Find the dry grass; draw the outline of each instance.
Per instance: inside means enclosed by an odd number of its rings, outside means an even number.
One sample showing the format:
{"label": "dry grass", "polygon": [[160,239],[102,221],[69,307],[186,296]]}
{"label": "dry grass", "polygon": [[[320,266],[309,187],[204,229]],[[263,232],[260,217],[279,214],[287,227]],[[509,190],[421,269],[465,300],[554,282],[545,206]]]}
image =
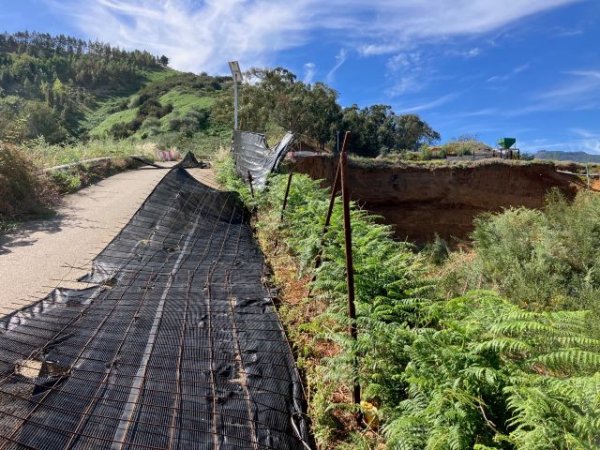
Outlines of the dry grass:
{"label": "dry grass", "polygon": [[48,213],[50,207],[58,201],[59,197],[55,185],[43,174],[35,163],[19,148],[13,145],[0,143],[0,222],[12,221],[38,217]]}

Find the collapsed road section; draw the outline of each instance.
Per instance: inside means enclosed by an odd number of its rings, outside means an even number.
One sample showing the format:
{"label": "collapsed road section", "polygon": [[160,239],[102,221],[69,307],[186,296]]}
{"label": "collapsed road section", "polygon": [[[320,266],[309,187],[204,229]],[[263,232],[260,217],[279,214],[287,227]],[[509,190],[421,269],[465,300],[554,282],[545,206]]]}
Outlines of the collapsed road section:
{"label": "collapsed road section", "polygon": [[84,290],[55,290],[47,298],[0,319],[0,449],[288,449],[313,448],[303,407],[304,397],[297,369],[268,288],[264,285],[265,263],[249,226],[247,214],[236,194],[215,190],[198,182],[180,166],[169,172],[115,239],[95,258],[92,273],[83,280],[91,284]]}

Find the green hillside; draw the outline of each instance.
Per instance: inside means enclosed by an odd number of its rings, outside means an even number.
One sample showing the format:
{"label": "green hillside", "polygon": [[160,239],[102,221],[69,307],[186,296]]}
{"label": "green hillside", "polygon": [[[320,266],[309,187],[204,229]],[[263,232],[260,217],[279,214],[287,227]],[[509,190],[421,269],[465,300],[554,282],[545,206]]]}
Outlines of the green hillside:
{"label": "green hillside", "polygon": [[0,34],[0,142],[20,144],[42,137],[47,144],[69,145],[91,139],[112,139],[151,140],[160,145],[174,145],[188,147],[206,146],[228,138],[231,130],[210,122],[210,110],[216,99],[231,81],[226,77],[215,77],[178,72],[168,67],[168,58],[139,51],[126,51],[96,42],[88,42],[65,36],[52,36],[47,34],[23,32],[12,34]]}
{"label": "green hillside", "polygon": [[[230,77],[178,72],[168,67],[169,58],[142,51],[126,51],[103,43],[82,41],[68,36],[23,32],[0,36],[0,141],[30,147],[32,141],[53,145],[70,146],[91,140],[113,140],[148,141],[163,147],[175,146],[181,150],[193,150],[201,154],[209,153],[229,142],[233,125],[232,82]],[[322,82],[307,84],[297,79],[296,75],[283,68],[269,69],[252,69],[246,74],[251,83],[244,83],[240,89],[240,125],[243,130],[265,132],[272,142],[288,130],[306,136],[321,146],[334,146],[336,133],[341,130],[352,130],[353,138],[351,151],[361,156],[372,157],[394,153],[414,152],[440,139],[440,135],[416,114],[396,114],[389,105],[352,106],[342,107],[338,102],[338,93]]]}

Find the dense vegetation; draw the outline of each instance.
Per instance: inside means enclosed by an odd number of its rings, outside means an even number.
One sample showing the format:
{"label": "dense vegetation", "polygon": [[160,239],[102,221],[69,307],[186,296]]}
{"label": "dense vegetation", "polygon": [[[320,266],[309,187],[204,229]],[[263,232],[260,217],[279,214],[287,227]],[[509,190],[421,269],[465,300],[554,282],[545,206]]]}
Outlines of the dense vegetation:
{"label": "dense vegetation", "polygon": [[[336,132],[351,129],[353,133],[353,152],[363,156],[376,156],[381,154],[411,150],[417,150],[423,143],[432,143],[440,139],[440,135],[418,116],[413,114],[396,115],[389,105],[374,105],[360,109],[356,104],[343,109],[337,102],[338,93],[323,83],[306,84],[298,80],[294,74],[283,68],[274,69],[252,69],[245,76],[255,82],[242,85],[240,97],[240,128],[246,130],[266,132],[274,126],[307,136],[322,146],[328,145],[334,148]],[[223,96],[213,109],[213,113],[219,121],[230,125],[233,114],[230,97]]]}
{"label": "dense vegetation", "polygon": [[215,141],[227,139],[224,127],[210,123],[210,106],[229,78],[181,73],[168,68],[168,57],[156,57],[146,52],[121,50],[99,42],[88,42],[66,36],[24,32],[0,35],[0,136],[0,141],[20,144],[41,137],[49,144],[72,145],[77,142],[98,139],[150,141],[163,146],[176,145],[192,148],[198,146],[215,147]]}
{"label": "dense vegetation", "polygon": [[[475,233],[475,251],[459,262],[459,273],[448,266],[432,272],[430,260],[403,243],[392,241],[389,228],[376,223],[373,217],[354,207],[352,213],[359,338],[355,344],[347,336],[346,293],[341,212],[337,207],[325,241],[323,265],[313,273],[313,261],[319,245],[328,196],[316,181],[295,175],[283,223],[279,217],[287,176],[273,176],[267,191],[252,199],[226,162],[221,179],[258,209],[258,228],[266,251],[271,254],[284,244],[306,281],[317,275],[311,289],[315,296],[284,304],[281,311],[309,382],[310,408],[317,437],[323,448],[374,448],[378,445],[402,449],[593,449],[600,445],[600,331],[588,286],[593,283],[595,256],[600,250],[596,229],[600,226],[600,198],[583,193],[572,206],[554,195],[546,213],[516,210],[480,219]],[[355,378],[363,387],[363,399],[378,407],[380,427],[352,432],[350,389]],[[461,287],[459,295],[453,296],[444,283]],[[521,272],[520,283],[515,286],[508,275]],[[555,252],[548,247],[554,237]],[[529,218],[515,221],[515,215]],[[472,287],[491,289],[468,291]],[[453,255],[446,264],[456,263]]]}
{"label": "dense vegetation", "polygon": [[[142,51],[127,51],[99,42],[90,42],[62,35],[56,36],[39,33],[22,32],[0,35],[0,141],[19,144],[41,137],[49,144],[69,145],[79,140],[98,139],[149,141],[162,145],[198,150],[203,153],[228,142],[232,126],[233,110],[231,77],[187,74],[169,69],[167,56],[158,57]],[[323,83],[306,84],[298,80],[294,74],[282,68],[270,69],[251,69],[245,76],[250,81],[241,87],[240,123],[243,130],[266,132],[271,139],[277,139],[287,130],[302,134],[322,146],[334,147],[338,130],[352,129],[356,140],[353,152],[370,157],[393,152],[417,151],[423,144],[439,141],[440,135],[420,118],[414,114],[396,115],[388,105],[377,105],[361,108],[355,105],[345,108],[339,105],[336,92]]]}
{"label": "dense vegetation", "polygon": [[138,51],[129,52],[97,42],[88,42],[65,36],[51,36],[46,34],[23,32],[14,34],[0,34],[0,115],[3,119],[0,126],[0,139],[17,142],[41,136],[51,143],[63,142],[70,137],[79,137],[84,133],[83,121],[87,112],[95,107],[98,101],[109,96],[130,95],[144,84],[148,72],[163,69],[168,62],[166,57],[158,58],[146,52]]}

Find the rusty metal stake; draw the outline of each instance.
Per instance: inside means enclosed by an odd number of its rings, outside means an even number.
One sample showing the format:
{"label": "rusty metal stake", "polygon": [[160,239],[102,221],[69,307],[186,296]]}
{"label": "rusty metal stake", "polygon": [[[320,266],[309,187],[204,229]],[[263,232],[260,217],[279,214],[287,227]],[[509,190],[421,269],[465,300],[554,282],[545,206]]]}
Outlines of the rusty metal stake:
{"label": "rusty metal stake", "polygon": [[[344,230],[348,298],[348,313],[350,320],[349,333],[354,343],[356,343],[358,334],[356,318],[354,280],[353,258],[352,247],[352,235],[350,211],[350,199],[348,181],[348,165],[347,161],[348,157],[346,152],[342,152],[340,157],[342,198],[343,206]],[[358,359],[355,354],[355,366],[354,381],[352,397],[353,401],[359,408],[356,418],[358,425],[362,426],[362,415],[360,411],[361,391],[358,379]]]}
{"label": "rusty metal stake", "polygon": [[254,197],[254,191],[252,182],[253,180],[252,176],[249,170],[248,172],[248,180],[250,187],[251,195],[253,199]]}
{"label": "rusty metal stake", "polygon": [[289,194],[293,175],[293,171],[290,170],[287,183],[284,199],[282,208],[281,212],[280,221],[283,221],[284,213],[284,212],[286,208]]}
{"label": "rusty metal stake", "polygon": [[[331,222],[331,217],[333,212],[338,186],[340,181],[340,177],[341,155],[337,166],[334,180],[331,189],[330,200],[320,243],[318,253],[315,259],[315,269],[319,268],[322,262],[322,255],[325,237]],[[347,144],[349,140],[350,133],[348,130],[345,134],[341,152],[341,154],[347,153]]]}

